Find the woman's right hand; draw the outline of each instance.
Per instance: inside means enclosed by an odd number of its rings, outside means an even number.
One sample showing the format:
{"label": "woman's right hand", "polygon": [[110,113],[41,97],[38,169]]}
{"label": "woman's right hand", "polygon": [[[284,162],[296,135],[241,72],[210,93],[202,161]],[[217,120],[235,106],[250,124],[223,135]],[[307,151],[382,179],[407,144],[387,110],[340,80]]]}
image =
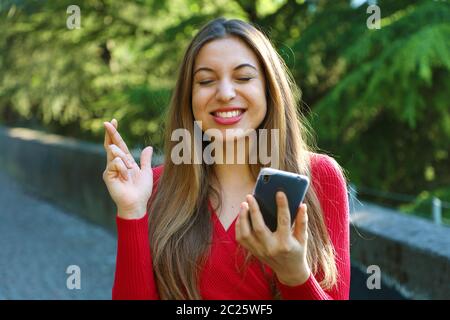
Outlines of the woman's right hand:
{"label": "woman's right hand", "polygon": [[152,147],[146,147],[142,152],[140,158],[140,168],[129,151],[127,146],[117,130],[118,122],[114,119],[110,122],[105,122],[105,136],[104,145],[107,155],[107,162],[105,171],[103,173],[103,179],[111,196],[117,207],[119,217],[126,219],[139,219],[146,215],[147,208],[147,203],[151,195],[153,186],[153,174],[151,166],[151,160],[153,151]]}

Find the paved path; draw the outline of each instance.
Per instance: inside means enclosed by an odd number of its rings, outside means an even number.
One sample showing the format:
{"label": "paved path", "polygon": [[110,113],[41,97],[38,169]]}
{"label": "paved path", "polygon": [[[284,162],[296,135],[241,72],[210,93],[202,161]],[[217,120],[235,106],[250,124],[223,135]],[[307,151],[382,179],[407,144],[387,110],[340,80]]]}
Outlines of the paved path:
{"label": "paved path", "polygon": [[[104,229],[89,223],[54,206],[45,201],[27,193],[7,175],[0,171],[0,299],[110,299],[114,273],[116,246],[115,237]],[[81,289],[68,290],[67,285],[67,280],[70,275],[65,273],[69,265],[75,265],[79,266],[81,273],[80,281]]]}

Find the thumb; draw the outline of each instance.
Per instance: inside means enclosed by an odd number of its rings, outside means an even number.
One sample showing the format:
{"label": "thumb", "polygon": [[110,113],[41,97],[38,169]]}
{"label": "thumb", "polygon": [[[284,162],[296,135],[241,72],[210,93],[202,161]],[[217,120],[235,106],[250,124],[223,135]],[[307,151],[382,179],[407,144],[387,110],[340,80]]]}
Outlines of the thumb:
{"label": "thumb", "polygon": [[147,170],[151,169],[151,162],[153,151],[153,149],[150,145],[143,150],[141,154],[140,159],[141,170]]}
{"label": "thumb", "polygon": [[308,224],[307,205],[303,203],[299,206],[297,213],[295,221],[294,232],[294,236],[302,245],[306,244],[308,235]]}

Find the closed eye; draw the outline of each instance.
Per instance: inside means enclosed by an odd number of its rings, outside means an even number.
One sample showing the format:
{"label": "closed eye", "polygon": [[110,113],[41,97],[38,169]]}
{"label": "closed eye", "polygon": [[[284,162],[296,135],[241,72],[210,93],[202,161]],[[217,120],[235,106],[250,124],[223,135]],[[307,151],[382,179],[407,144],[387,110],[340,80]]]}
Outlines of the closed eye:
{"label": "closed eye", "polygon": [[[214,81],[212,80],[205,80],[207,81],[203,81],[197,82],[201,85],[206,85]],[[248,81],[254,78],[249,77],[251,78],[246,77],[248,78],[240,78],[237,80],[242,81]]]}

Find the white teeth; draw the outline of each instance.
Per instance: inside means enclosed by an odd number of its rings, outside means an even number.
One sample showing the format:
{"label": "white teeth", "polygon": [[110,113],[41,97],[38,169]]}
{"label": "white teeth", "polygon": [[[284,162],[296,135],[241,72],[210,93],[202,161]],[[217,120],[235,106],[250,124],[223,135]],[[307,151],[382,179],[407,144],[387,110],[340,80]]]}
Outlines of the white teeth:
{"label": "white teeth", "polygon": [[242,114],[242,110],[233,110],[235,111],[223,112],[214,112],[214,116],[215,115],[222,118],[227,118],[236,117]]}

